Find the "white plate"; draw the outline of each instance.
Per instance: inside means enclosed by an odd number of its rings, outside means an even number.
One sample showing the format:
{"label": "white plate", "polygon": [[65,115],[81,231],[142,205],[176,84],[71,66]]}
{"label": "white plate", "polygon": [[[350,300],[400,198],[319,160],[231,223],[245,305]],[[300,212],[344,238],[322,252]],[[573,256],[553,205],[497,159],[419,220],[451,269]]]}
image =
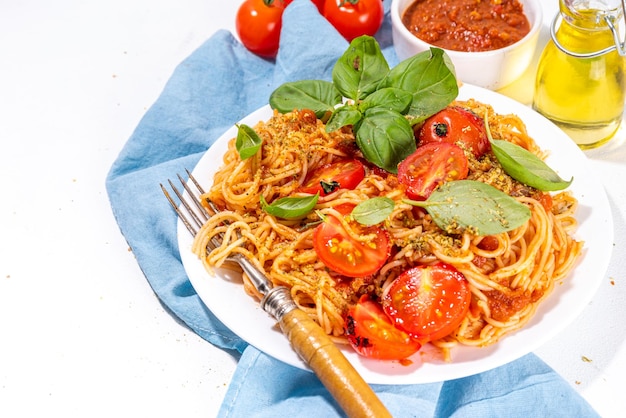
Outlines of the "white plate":
{"label": "white plate", "polygon": [[[394,362],[365,359],[348,348],[343,349],[345,354],[367,382],[375,384],[410,384],[434,382],[463,377],[489,370],[512,361],[536,349],[566,327],[578,316],[594,295],[606,271],[612,250],[613,236],[613,223],[607,197],[601,184],[595,177],[583,152],[558,128],[536,112],[509,98],[485,89],[464,85],[460,92],[459,99],[473,98],[492,105],[496,112],[501,114],[514,113],[523,119],[530,134],[542,148],[551,152],[547,163],[564,178],[575,177],[571,189],[579,201],[577,238],[585,241],[582,258],[563,284],[557,284],[553,292],[539,307],[533,319],[521,330],[486,348],[459,347],[452,350],[452,363],[442,362],[437,352],[428,345],[411,358],[412,364],[404,365]],[[241,338],[270,356],[297,367],[306,369],[268,314],[261,310],[256,302],[245,293],[236,274],[217,271],[217,277],[207,273],[196,256],[191,253],[191,236],[179,221],[178,236],[182,261],[192,284],[207,307],[228,327]],[[237,134],[234,126],[218,139],[201,159],[193,171],[194,176],[208,188],[214,173],[222,164],[222,157],[227,148],[227,142]],[[263,107],[240,121],[252,126],[260,120],[267,120],[271,115],[270,107]]]}

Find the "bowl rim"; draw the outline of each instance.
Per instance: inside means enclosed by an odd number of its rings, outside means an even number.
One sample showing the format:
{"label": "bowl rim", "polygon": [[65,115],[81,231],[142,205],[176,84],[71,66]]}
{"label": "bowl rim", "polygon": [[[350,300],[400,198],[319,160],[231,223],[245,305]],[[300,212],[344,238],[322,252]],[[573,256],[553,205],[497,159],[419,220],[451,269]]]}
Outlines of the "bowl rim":
{"label": "bowl rim", "polygon": [[[427,49],[433,47],[443,49],[451,57],[461,57],[470,55],[473,57],[485,57],[493,55],[505,54],[530,40],[537,35],[538,35],[543,23],[543,7],[540,0],[518,0],[524,7],[524,11],[527,17],[526,10],[527,3],[531,5],[531,8],[534,13],[534,20],[528,33],[518,41],[505,47],[492,50],[482,51],[461,51],[442,48],[425,41],[413,34],[409,30],[403,23],[401,17],[400,4],[403,0],[392,0],[390,14],[391,12],[392,27],[396,28],[401,36],[410,43],[422,44]],[[416,0],[406,0],[407,7]]]}

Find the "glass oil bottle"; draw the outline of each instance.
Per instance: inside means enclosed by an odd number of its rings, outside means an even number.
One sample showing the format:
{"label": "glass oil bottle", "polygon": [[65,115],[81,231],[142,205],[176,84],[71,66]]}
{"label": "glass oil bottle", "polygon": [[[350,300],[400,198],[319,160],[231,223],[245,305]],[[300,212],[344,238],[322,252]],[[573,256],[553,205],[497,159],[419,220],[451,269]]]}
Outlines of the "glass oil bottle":
{"label": "glass oil bottle", "polygon": [[620,39],[620,26],[624,27],[624,0],[620,3],[615,0],[560,0],[560,13],[555,18],[551,27],[552,38],[547,45],[540,58],[535,86],[533,108],[551,120],[567,133],[582,149],[594,148],[610,140],[620,126],[626,97],[626,82],[625,77],[626,64],[624,44]]}

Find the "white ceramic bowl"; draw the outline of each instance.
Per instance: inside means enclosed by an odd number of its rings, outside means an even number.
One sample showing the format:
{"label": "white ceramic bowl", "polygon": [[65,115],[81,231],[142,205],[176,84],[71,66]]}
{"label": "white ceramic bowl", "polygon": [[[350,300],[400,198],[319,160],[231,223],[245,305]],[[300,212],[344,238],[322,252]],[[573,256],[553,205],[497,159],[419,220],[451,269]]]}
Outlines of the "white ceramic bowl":
{"label": "white ceramic bowl", "polygon": [[[458,79],[466,83],[494,90],[504,87],[514,81],[522,75],[532,60],[536,47],[543,17],[540,0],[520,0],[531,27],[529,33],[519,41],[504,48],[490,51],[478,52],[465,52],[446,50],[454,65]],[[391,11],[392,33],[395,50],[401,61],[433,46],[413,35],[402,22],[401,18],[406,8],[416,0],[392,0]]]}

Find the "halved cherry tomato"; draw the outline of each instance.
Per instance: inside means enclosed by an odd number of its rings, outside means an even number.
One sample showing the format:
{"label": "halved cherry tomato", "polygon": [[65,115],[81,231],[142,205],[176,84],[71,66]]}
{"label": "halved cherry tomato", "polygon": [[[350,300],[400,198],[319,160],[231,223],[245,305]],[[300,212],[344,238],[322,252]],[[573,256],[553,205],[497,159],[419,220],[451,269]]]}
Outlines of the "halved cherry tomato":
{"label": "halved cherry tomato", "polygon": [[363,179],[365,175],[365,170],[363,164],[357,160],[341,160],[336,162],[324,165],[318,168],[312,172],[301,187],[300,191],[306,193],[315,194],[319,192],[321,196],[325,196],[341,188],[346,189],[354,189]]}
{"label": "halved cherry tomato", "polygon": [[471,111],[457,106],[449,106],[427,119],[419,131],[418,136],[419,145],[434,142],[446,142],[460,144],[471,151],[477,159],[490,149],[490,144],[486,132],[483,120]]}
{"label": "halved cherry tomato", "polygon": [[245,0],[239,8],[236,17],[236,31],[243,45],[252,52],[260,56],[267,58],[274,58],[278,52],[280,34],[282,23],[282,15],[285,7],[282,1],[258,0]]}
{"label": "halved cherry tomato", "polygon": [[395,326],[405,331],[413,337],[422,341],[430,341],[442,338],[450,334],[456,329],[467,314],[470,305],[471,293],[466,277],[453,267],[442,262],[434,265],[413,267],[398,276],[384,292],[382,298],[383,311],[390,317]]}
{"label": "halved cherry tomato", "polygon": [[343,37],[350,41],[359,36],[364,35],[368,35],[372,36],[378,31],[383,21],[384,15],[383,0],[325,0],[322,12],[323,16],[332,24]]}
{"label": "halved cherry tomato", "polygon": [[365,357],[386,360],[403,360],[415,353],[422,347],[417,340],[413,339],[405,332],[395,327],[383,310],[380,304],[370,299],[368,295],[363,295],[355,306],[351,307],[346,318],[346,335],[351,345],[357,353]]}
{"label": "halved cherry tomato", "polygon": [[488,251],[495,251],[500,245],[499,241],[498,240],[495,236],[484,236],[478,244],[478,248]]}
{"label": "halved cherry tomato", "polygon": [[543,192],[537,196],[537,199],[541,204],[544,208],[546,212],[550,212],[552,210],[553,206],[553,201],[552,197],[549,193]]}
{"label": "halved cherry tomato", "polygon": [[421,146],[398,165],[398,181],[407,186],[407,196],[413,199],[419,200],[428,198],[435,188],[448,181],[465,179],[468,174],[468,161],[462,149],[454,144],[443,142],[433,142]]}
{"label": "halved cherry tomato", "polygon": [[389,236],[386,230],[377,226],[364,226],[353,220],[349,221],[352,228],[358,231],[359,235],[374,235],[374,240],[359,241],[351,237],[344,228],[339,219],[332,215],[327,215],[321,224],[317,226],[313,233],[313,247],[320,260],[330,269],[340,274],[350,277],[364,277],[376,273],[386,262],[390,254],[391,248]]}
{"label": "halved cherry tomato", "polygon": [[353,203],[342,203],[331,207],[338,212],[343,215],[348,215],[351,213],[355,206]]}

